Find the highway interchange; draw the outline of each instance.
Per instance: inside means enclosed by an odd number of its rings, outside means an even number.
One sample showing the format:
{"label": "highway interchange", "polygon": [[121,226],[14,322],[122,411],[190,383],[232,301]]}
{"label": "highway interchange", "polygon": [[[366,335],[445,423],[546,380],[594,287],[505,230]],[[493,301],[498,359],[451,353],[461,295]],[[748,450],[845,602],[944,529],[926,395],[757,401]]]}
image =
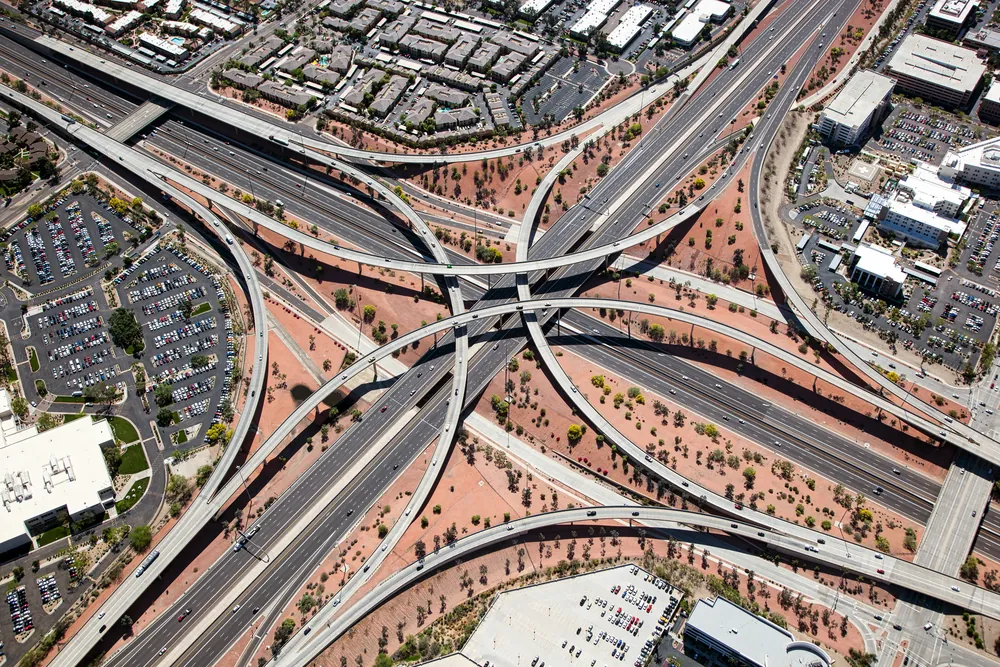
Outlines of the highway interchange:
{"label": "highway interchange", "polygon": [[[289,570],[305,577],[315,562],[329,551],[330,543],[349,532],[350,522],[338,509],[371,505],[391,479],[393,466],[404,467],[440,434],[441,424],[457,426],[458,420],[444,415],[454,388],[444,381],[453,365],[455,355],[450,352],[454,340],[449,336],[394,384],[382,400],[389,408],[382,418],[365,420],[351,427],[320,461],[266,512],[261,525],[289,526],[325,489],[306,480],[336,478],[358,460],[358,453],[387,438],[390,443],[363,470],[364,484],[350,483],[338,494],[330,511],[308,528],[308,534],[330,535],[328,540],[308,545],[302,538],[272,562],[268,575],[259,579],[247,593],[247,600],[271,600],[287,587]],[[763,58],[755,46],[768,47],[758,39],[744,49],[739,76],[749,79],[737,94],[725,71],[712,80],[677,112],[670,111],[627,158],[593,189],[589,199],[604,204],[634,183],[638,188],[613,212],[609,209],[602,227],[579,248],[596,248],[593,260],[563,266],[545,277],[536,272],[530,276],[536,298],[571,296],[594,270],[602,265],[604,256],[643,219],[660,183],[682,175],[696,161],[681,157],[681,146],[665,151],[668,127],[692,127],[707,133],[718,129],[719,119],[733,116],[746,102],[746,90],[757,91],[816,29],[815,24],[784,12],[773,23],[778,30],[790,30]],[[741,395],[732,387],[717,393],[709,376],[680,360],[664,357],[661,365],[637,354],[630,357],[620,349],[586,344],[579,351],[600,365],[613,363],[625,369],[622,374],[646,373],[646,381],[664,383],[663,374],[677,382],[678,373],[697,378],[689,387],[677,386],[690,394],[691,409],[707,416],[729,410]],[[347,223],[359,209],[348,202],[346,211],[327,220],[339,237],[378,253],[392,250],[396,255],[424,257],[395,237],[416,241],[421,235],[409,235],[374,216],[375,225],[351,225]],[[586,205],[572,208],[529,252],[528,258],[562,257],[579,244],[594,220]],[[929,505],[936,497],[936,487],[918,474],[906,474],[886,489],[899,489],[884,499],[885,503],[895,502],[916,520],[926,520]],[[204,664],[213,651],[221,651],[246,629],[246,619],[226,615],[186,653],[183,664]],[[820,436],[856,459],[857,445],[808,423],[792,424],[780,430],[791,451],[806,460],[802,463],[815,470],[818,464],[808,464],[809,445],[795,445]],[[246,557],[233,569],[228,553],[210,577],[207,573],[185,598],[184,604],[209,609],[221,589],[218,582],[230,580],[252,564]],[[470,405],[507,358],[487,343],[469,362],[468,393]],[[507,318],[500,334],[491,332],[499,319],[486,317],[472,322],[469,333],[473,340],[505,338],[504,350],[517,351],[526,342],[518,318]],[[465,298],[476,300],[476,309],[512,302],[514,281],[508,273],[492,289],[484,292],[480,283],[463,278]],[[114,659],[117,664],[147,664],[146,658],[139,660],[140,649],[154,647],[163,639],[165,646],[179,630],[176,623],[163,622],[165,629],[144,632]],[[753,418],[745,433],[766,443],[774,439],[774,427],[768,428],[770,407],[747,402],[743,412]],[[580,332],[607,331],[608,326],[578,312],[570,311],[562,319],[562,326],[576,326]],[[187,126],[170,120],[153,145],[170,148],[174,134],[207,140]],[[308,213],[309,206],[328,207],[346,200],[341,193],[316,196],[316,188],[332,190],[331,185],[315,185],[303,183],[319,202],[296,202]],[[108,114],[125,116],[134,106],[104,92],[91,97],[102,99]],[[872,479],[885,482],[885,471],[859,471],[856,477],[844,481],[849,486],[871,484]],[[292,186],[292,171],[270,167],[281,175],[274,176],[274,187],[286,190]],[[789,107],[797,86],[784,86],[772,109]],[[280,536],[265,530],[253,542],[264,550]],[[821,2],[812,16],[829,17],[840,3]],[[248,169],[261,163],[261,155],[242,154]],[[705,106],[717,102],[720,109],[718,118],[705,113]],[[756,129],[754,141],[778,128],[775,121],[770,128]],[[799,65],[790,76],[805,76],[809,66]],[[0,49],[0,66],[10,55],[6,49]],[[995,531],[982,547],[987,552],[995,537]],[[428,273],[447,273],[421,263]],[[403,424],[411,424],[411,428],[393,434]],[[439,268],[449,261],[435,256]],[[823,458],[812,449],[813,461]],[[660,160],[664,163],[651,171],[650,167]],[[347,237],[346,229],[353,229],[354,238]],[[423,394],[440,386],[429,398]],[[161,619],[174,620],[168,612]],[[217,162],[209,170],[216,174]]]}

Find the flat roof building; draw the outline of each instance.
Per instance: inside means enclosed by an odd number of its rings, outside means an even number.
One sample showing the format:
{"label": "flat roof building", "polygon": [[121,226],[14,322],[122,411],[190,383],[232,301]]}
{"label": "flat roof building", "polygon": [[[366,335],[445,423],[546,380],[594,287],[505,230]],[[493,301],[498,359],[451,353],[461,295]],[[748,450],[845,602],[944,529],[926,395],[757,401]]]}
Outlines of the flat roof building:
{"label": "flat roof building", "polygon": [[194,8],[189,14],[189,20],[196,24],[206,26],[227,37],[232,37],[238,34],[242,31],[242,26],[235,22],[199,8]]}
{"label": "flat roof building", "polygon": [[995,125],[1000,124],[1000,82],[994,80],[987,91],[981,99],[978,112],[979,118],[983,121]]}
{"label": "flat roof building", "polygon": [[97,25],[104,26],[113,20],[114,16],[109,12],[97,6],[77,0],[53,0],[53,4],[63,9],[68,13],[74,16],[85,19],[89,22]]}
{"label": "flat roof building", "polygon": [[953,35],[958,34],[965,26],[969,24],[975,15],[975,9],[978,4],[978,0],[938,0],[927,15],[925,25],[931,29],[944,31]]}
{"label": "flat roof building", "polygon": [[1000,189],[1000,137],[996,137],[947,152],[937,173],[946,181],[962,181],[968,184],[982,186],[995,190]]}
{"label": "flat roof building", "polygon": [[173,20],[177,20],[180,16],[186,3],[186,0],[167,0],[163,11],[166,18]]}
{"label": "flat roof building", "polygon": [[894,300],[898,298],[901,294],[906,275],[902,268],[897,265],[891,252],[883,248],[865,243],[861,243],[854,252],[853,256],[850,261],[849,272],[851,281],[857,284],[864,290],[877,296]]}
{"label": "flat roof building", "polygon": [[596,0],[589,5],[588,11],[570,27],[570,34],[577,38],[587,40],[597,30],[602,27],[607,20],[609,15],[619,4],[621,0]]}
{"label": "flat roof building", "polygon": [[0,554],[30,544],[30,537],[65,523],[98,521],[115,502],[114,488],[105,464],[102,448],[117,446],[109,424],[104,420],[95,422],[88,416],[39,433],[35,426],[18,430],[17,420],[11,409],[9,392],[0,388],[0,512]]}
{"label": "flat roof building", "polygon": [[182,46],[175,44],[169,40],[147,32],[143,32],[138,36],[139,44],[155,52],[178,61],[188,58],[188,50]]}
{"label": "flat roof building", "polygon": [[820,648],[811,642],[797,641],[791,632],[721,597],[712,600],[704,599],[699,600],[687,621],[684,632],[685,645],[690,644],[700,649],[720,657],[719,662],[754,667],[829,667],[831,663],[829,656]]}
{"label": "flat roof building", "polygon": [[972,100],[986,70],[986,66],[981,62],[974,51],[946,42],[917,34],[911,34],[905,38],[888,64],[886,72],[897,80],[897,91],[916,96],[928,101],[954,107],[967,107]]}
{"label": "flat roof building", "polygon": [[520,5],[518,11],[519,15],[524,18],[533,21],[536,19],[550,7],[554,0],[527,0]]}
{"label": "flat roof building", "polygon": [[936,249],[947,242],[949,236],[960,238],[964,233],[966,226],[959,218],[964,207],[970,201],[972,194],[970,189],[948,183],[939,178],[935,170],[920,163],[914,173],[899,182],[897,192],[879,214],[879,230],[890,232],[911,245],[926,248]]}
{"label": "flat roof building", "polygon": [[117,37],[122,34],[133,28],[141,22],[143,15],[140,11],[132,10],[121,15],[116,19],[107,25],[105,29],[112,36]]}
{"label": "flat roof building", "polygon": [[864,69],[853,76],[830,104],[825,107],[821,113],[817,128],[821,135],[829,138],[832,143],[848,146],[861,143],[872,125],[879,122],[890,107],[890,100],[895,84],[895,80]]}
{"label": "flat roof building", "polygon": [[654,10],[650,5],[637,4],[628,9],[619,22],[618,26],[608,35],[608,45],[614,50],[620,53],[641,31],[642,26]]}

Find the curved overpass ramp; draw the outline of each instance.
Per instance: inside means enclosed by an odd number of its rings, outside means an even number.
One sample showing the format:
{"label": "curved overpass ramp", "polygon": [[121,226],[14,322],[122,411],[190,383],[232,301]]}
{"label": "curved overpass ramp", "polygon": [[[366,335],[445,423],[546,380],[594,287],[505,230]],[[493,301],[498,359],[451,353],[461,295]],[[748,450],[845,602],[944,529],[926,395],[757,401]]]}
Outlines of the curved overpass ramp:
{"label": "curved overpass ramp", "polygon": [[892,557],[877,558],[878,552],[844,542],[823,545],[818,551],[805,551],[806,542],[799,538],[726,519],[698,513],[671,509],[626,506],[571,509],[532,516],[480,531],[429,554],[423,560],[411,563],[380,583],[348,610],[322,627],[316,628],[317,618],[306,625],[313,628],[312,636],[307,639],[298,633],[274,662],[277,667],[305,667],[328,646],[364,617],[435,570],[488,548],[495,548],[531,533],[556,526],[591,521],[628,520],[655,527],[688,526],[694,528],[720,531],[754,541],[774,549],[795,554],[799,558],[822,564],[829,567],[854,572],[887,584],[898,585],[959,607],[994,618],[1000,618],[1000,596],[980,588],[971,588],[968,583]]}

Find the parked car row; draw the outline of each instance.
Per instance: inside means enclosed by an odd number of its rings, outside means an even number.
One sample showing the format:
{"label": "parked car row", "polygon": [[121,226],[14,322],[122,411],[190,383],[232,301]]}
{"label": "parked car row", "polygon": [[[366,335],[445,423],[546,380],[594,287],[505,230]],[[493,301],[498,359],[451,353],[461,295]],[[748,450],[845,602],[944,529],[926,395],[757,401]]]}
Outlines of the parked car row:
{"label": "parked car row", "polygon": [[76,243],[84,258],[85,263],[93,263],[97,261],[97,253],[89,232],[84,222],[78,203],[75,202],[67,208],[67,218]]}
{"label": "parked car row", "polygon": [[185,291],[170,295],[151,304],[142,305],[143,314],[147,316],[175,308],[185,301],[193,301],[205,295],[205,288],[200,285]]}
{"label": "parked car row", "polygon": [[7,601],[15,634],[19,635],[30,631],[34,628],[31,612],[28,605],[25,587],[21,586],[7,592]]}
{"label": "parked car row", "polygon": [[57,367],[53,367],[53,378],[60,378],[66,376],[71,376],[83,371],[83,370],[102,363],[111,359],[110,348],[106,348],[91,355],[86,355],[80,358],[69,360],[65,366],[61,364]]}
{"label": "parked car row", "polygon": [[158,330],[164,327],[169,326],[177,322],[184,320],[184,318],[180,311],[174,311],[174,312],[148,321],[146,324],[150,329],[152,331]]}
{"label": "parked car row", "polygon": [[103,331],[83,338],[72,343],[68,343],[48,351],[48,357],[50,362],[67,357],[73,354],[101,345],[106,344],[109,340],[108,334]]}
{"label": "parked car row", "polygon": [[[213,357],[209,361],[207,365],[197,368],[193,368],[189,362],[179,367],[173,367],[166,369],[155,375],[152,379],[154,384],[159,384],[168,383],[172,384],[214,370],[218,365],[218,359]],[[152,391],[152,385],[148,390]]]}
{"label": "parked car row", "polygon": [[183,274],[142,288],[129,291],[127,295],[130,302],[135,303],[160,296],[162,294],[196,282],[195,278],[189,274]]}
{"label": "parked car row", "polygon": [[47,332],[43,333],[43,343],[46,345],[75,336],[82,334],[103,326],[103,317],[95,317],[58,329],[52,333]]}
{"label": "parked car row", "polygon": [[172,398],[175,403],[179,403],[187,400],[195,396],[211,391],[214,387],[215,381],[215,377],[211,377],[206,380],[201,381],[197,381],[187,386],[175,389],[172,393]]}
{"label": "parked car row", "polygon": [[55,252],[56,258],[59,264],[61,273],[63,277],[68,277],[76,272],[76,265],[68,243],[64,229],[58,217],[46,221],[46,228],[52,241]]}
{"label": "parked car row", "polygon": [[62,598],[54,574],[49,574],[48,576],[40,578],[36,580],[39,588],[43,604],[51,604]]}
{"label": "parked car row", "polygon": [[148,282],[152,280],[159,280],[175,273],[181,270],[179,266],[171,262],[159,265],[143,271],[136,276],[128,285],[128,288],[132,288],[139,283]]}
{"label": "parked car row", "polygon": [[185,338],[198,335],[204,332],[212,330],[216,328],[216,317],[206,317],[163,334],[156,335],[153,340],[155,348],[159,349],[165,345],[171,344]]}
{"label": "parked car row", "polygon": [[202,415],[207,412],[210,404],[210,399],[204,399],[204,400],[197,402],[178,411],[181,421],[184,421],[190,418]]}
{"label": "parked car row", "polygon": [[25,238],[40,285],[44,285],[53,282],[55,279],[52,273],[52,269],[46,253],[43,240],[38,232],[37,228],[27,230]]}
{"label": "parked car row", "polygon": [[84,288],[71,294],[61,297],[48,300],[42,303],[41,306],[43,312],[55,308],[71,304],[85,299],[94,295],[94,291],[92,286],[88,285]]}
{"label": "parked car row", "polygon": [[39,329],[50,327],[66,323],[73,319],[98,311],[98,306],[95,300],[73,306],[51,315],[40,315],[37,319]]}

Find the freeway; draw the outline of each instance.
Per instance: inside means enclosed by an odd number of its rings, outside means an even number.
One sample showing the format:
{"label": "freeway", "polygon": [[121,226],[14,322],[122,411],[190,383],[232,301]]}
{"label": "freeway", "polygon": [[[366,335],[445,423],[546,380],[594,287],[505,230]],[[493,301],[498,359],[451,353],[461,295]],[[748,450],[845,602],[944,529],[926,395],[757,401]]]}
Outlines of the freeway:
{"label": "freeway", "polygon": [[1000,596],[978,588],[969,593],[967,583],[905,561],[883,556],[872,550],[832,539],[815,551],[805,551],[803,539],[722,518],[680,510],[627,506],[571,509],[537,515],[486,529],[447,545],[396,571],[333,621],[317,618],[310,621],[312,638],[297,641],[274,662],[276,667],[304,667],[349,628],[386,601],[410,587],[434,571],[454,561],[508,542],[515,543],[518,539],[551,527],[592,521],[625,520],[647,523],[664,522],[721,531],[757,542],[774,549],[839,570],[855,572],[870,579],[914,590],[964,609],[972,609],[996,619],[1000,611]]}
{"label": "freeway", "polygon": [[[545,240],[552,239],[548,244],[557,247],[564,247],[568,244],[574,242],[574,239],[579,238],[580,233],[582,232],[581,227],[589,227],[589,225],[576,225],[576,230],[568,234],[564,232],[560,234],[551,232],[547,234],[541,246],[546,246]],[[480,384],[485,380],[492,376],[493,370],[489,368],[490,363],[485,365],[488,374],[483,374],[480,370],[476,381]],[[416,384],[421,392],[421,394],[426,391],[428,386],[433,386],[430,381],[420,382],[419,379],[420,372],[415,374],[418,376]],[[579,223],[579,218],[573,215],[563,216],[567,221],[562,227],[569,227],[571,231],[575,225],[570,225],[575,221]],[[686,166],[682,160],[677,155],[670,168],[676,170],[684,169]],[[733,110],[728,113],[734,113],[744,102],[740,99],[736,98],[729,101],[729,105]],[[787,59],[787,54],[776,53],[771,59],[770,67],[776,67],[775,62],[780,62],[780,59]],[[619,173],[617,179],[619,180],[626,179],[630,182],[635,180],[634,169],[631,175],[626,172]],[[414,373],[410,373],[399,383],[405,387],[408,382],[411,387],[414,383]],[[358,430],[363,430],[367,427],[367,433],[379,426],[372,427],[368,426],[371,422],[367,420],[356,426]],[[408,443],[411,447],[414,441],[419,442],[421,435],[416,433],[408,433]],[[715,88],[725,90],[724,86],[726,85],[725,76],[716,79]],[[688,113],[689,117],[699,118],[699,113],[703,112],[703,107],[700,108],[696,108]],[[444,405],[444,398],[439,395],[432,404],[434,408]],[[652,192],[653,188],[652,176],[645,183],[647,190]],[[608,229],[612,230],[608,233],[613,233],[620,230],[621,225],[611,225]],[[393,410],[393,414],[398,414],[398,409],[396,403],[394,402],[388,406]],[[763,75],[758,80],[769,78],[769,73],[761,71],[759,75]],[[623,224],[631,224],[631,220],[625,219]],[[444,372],[444,363],[438,373]],[[709,90],[713,87],[713,83],[709,83]],[[405,388],[399,388],[401,392],[406,392]],[[398,389],[394,388],[393,392],[390,392],[390,396]],[[405,393],[397,394],[405,397]],[[645,165],[639,164],[640,169]],[[496,355],[486,354],[487,357]],[[425,420],[421,420],[420,423],[425,423]],[[595,191],[599,191],[599,188],[595,188]],[[613,187],[612,184],[606,187]],[[752,55],[753,49],[750,49]],[[761,85],[758,82],[756,86]],[[679,115],[683,117],[684,113]],[[440,420],[439,416],[436,420]],[[656,136],[654,131],[653,135]],[[616,179],[610,179],[613,181]]]}

